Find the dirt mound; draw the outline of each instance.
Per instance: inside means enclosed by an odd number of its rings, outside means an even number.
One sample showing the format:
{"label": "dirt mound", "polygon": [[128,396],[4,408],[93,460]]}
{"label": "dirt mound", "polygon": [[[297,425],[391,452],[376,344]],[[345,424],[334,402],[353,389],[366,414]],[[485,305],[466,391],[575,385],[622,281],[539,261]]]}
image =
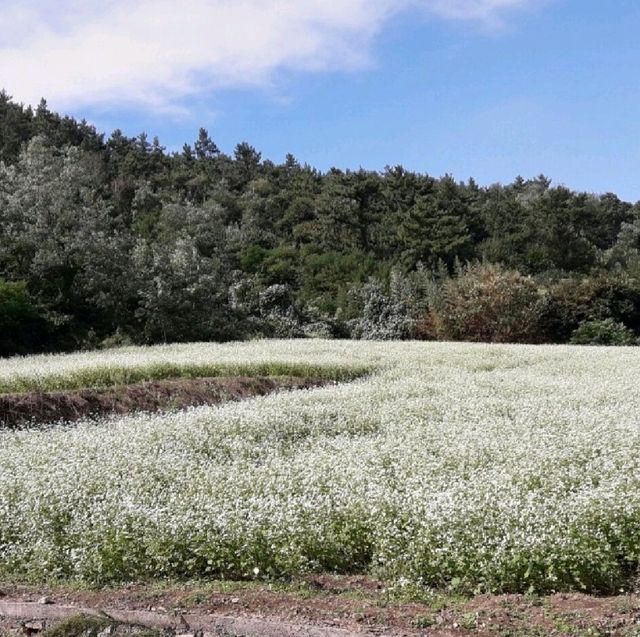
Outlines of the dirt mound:
{"label": "dirt mound", "polygon": [[122,414],[140,411],[153,411],[176,410],[192,406],[210,405],[264,395],[283,389],[300,389],[321,386],[331,381],[314,378],[305,379],[290,377],[234,377],[230,378],[214,378],[150,381],[130,385],[105,388],[0,395],[0,428],[14,428],[36,424],[61,421],[67,422],[83,418],[108,414]]}

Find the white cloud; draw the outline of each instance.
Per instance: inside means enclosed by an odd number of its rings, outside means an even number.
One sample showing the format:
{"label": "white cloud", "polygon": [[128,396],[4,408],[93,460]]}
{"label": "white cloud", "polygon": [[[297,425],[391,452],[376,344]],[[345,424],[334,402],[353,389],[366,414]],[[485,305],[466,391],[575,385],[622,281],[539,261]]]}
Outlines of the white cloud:
{"label": "white cloud", "polygon": [[119,104],[164,110],[178,109],[185,98],[218,88],[268,84],[275,72],[286,70],[304,71],[355,70],[369,64],[372,41],[393,14],[419,7],[445,19],[495,22],[503,10],[541,2],[541,0],[180,0],[55,0],[4,0],[0,22],[0,84],[18,100],[34,104],[44,95],[55,108]]}

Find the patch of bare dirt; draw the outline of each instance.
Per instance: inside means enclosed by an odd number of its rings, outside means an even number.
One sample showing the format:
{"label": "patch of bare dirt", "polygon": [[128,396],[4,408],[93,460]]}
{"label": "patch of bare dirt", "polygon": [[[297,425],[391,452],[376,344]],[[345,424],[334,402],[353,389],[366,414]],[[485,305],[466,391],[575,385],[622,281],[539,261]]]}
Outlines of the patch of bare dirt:
{"label": "patch of bare dirt", "polygon": [[15,428],[32,424],[61,421],[68,422],[83,418],[108,414],[120,414],[142,411],[150,412],[181,409],[192,406],[211,405],[263,395],[286,389],[302,389],[328,384],[328,380],[313,378],[304,379],[289,377],[234,377],[149,381],[130,385],[105,388],[0,395],[0,428]]}
{"label": "patch of bare dirt", "polygon": [[[303,635],[322,637],[344,637],[432,635],[436,637],[468,636],[497,637],[534,637],[568,635],[590,637],[638,637],[640,633],[640,596],[632,595],[603,598],[577,594],[542,597],[515,595],[481,596],[467,600],[443,595],[417,602],[404,600],[387,589],[382,582],[366,577],[339,577],[326,575],[299,579],[287,585],[213,583],[151,586],[134,584],[118,589],[81,591],[62,588],[38,589],[10,586],[0,587],[6,597],[0,596],[0,617],[5,612],[4,628],[14,630],[19,623],[15,615],[22,609],[27,614],[69,615],[82,609],[164,630],[176,630],[185,634],[194,634],[199,630],[212,635],[276,636]],[[7,602],[24,605],[10,618],[6,616]],[[20,619],[39,619],[34,616]]]}

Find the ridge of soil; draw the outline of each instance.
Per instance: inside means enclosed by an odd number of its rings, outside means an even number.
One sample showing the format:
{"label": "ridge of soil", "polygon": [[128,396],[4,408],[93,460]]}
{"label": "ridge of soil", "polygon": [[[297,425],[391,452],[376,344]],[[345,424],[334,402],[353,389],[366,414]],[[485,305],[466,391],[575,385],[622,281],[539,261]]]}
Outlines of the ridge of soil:
{"label": "ridge of soil", "polygon": [[8,394],[0,394],[0,429],[25,427],[42,423],[67,422],[108,414],[123,414],[141,411],[152,412],[183,409],[188,407],[219,404],[269,394],[284,389],[305,389],[329,384],[334,381],[317,378],[301,378],[284,376],[260,377],[224,377],[149,381],[128,385],[101,388]]}
{"label": "ridge of soil", "polygon": [[0,634],[13,634],[27,621],[48,618],[49,623],[80,614],[113,618],[119,622],[179,633],[252,637],[282,637],[297,635],[311,637],[433,636],[438,637],[532,637],[571,635],[575,637],[635,637],[640,635],[640,596],[595,597],[582,594],[557,594],[545,597],[522,595],[485,595],[467,599],[441,594],[419,601],[398,597],[381,582],[368,577],[323,575],[300,578],[284,588],[263,583],[143,584],[131,584],[121,588],[79,591],[67,588],[31,588],[9,585],[0,587]]}

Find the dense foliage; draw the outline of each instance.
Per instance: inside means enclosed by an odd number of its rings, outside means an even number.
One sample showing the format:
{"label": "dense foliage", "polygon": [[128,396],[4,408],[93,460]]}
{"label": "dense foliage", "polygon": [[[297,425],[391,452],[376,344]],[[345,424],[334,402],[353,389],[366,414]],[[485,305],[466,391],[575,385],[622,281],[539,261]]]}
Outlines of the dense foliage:
{"label": "dense foliage", "polygon": [[[205,130],[180,153],[170,153],[143,134],[131,139],[117,130],[107,139],[86,123],[50,112],[44,101],[34,110],[15,103],[5,92],[0,97],[0,354],[97,346],[104,344],[237,339],[254,336],[388,338],[432,338],[567,342],[583,323],[614,321],[635,337],[640,333],[640,205],[623,202],[611,193],[597,196],[554,186],[544,177],[487,187],[410,172],[397,165],[380,173],[362,170],[320,172],[288,156],[282,165],[264,159],[250,144],[239,144],[231,157],[221,152]],[[475,289],[498,295],[516,285],[510,296],[472,308],[468,296]],[[494,316],[485,314],[491,304]]]}

